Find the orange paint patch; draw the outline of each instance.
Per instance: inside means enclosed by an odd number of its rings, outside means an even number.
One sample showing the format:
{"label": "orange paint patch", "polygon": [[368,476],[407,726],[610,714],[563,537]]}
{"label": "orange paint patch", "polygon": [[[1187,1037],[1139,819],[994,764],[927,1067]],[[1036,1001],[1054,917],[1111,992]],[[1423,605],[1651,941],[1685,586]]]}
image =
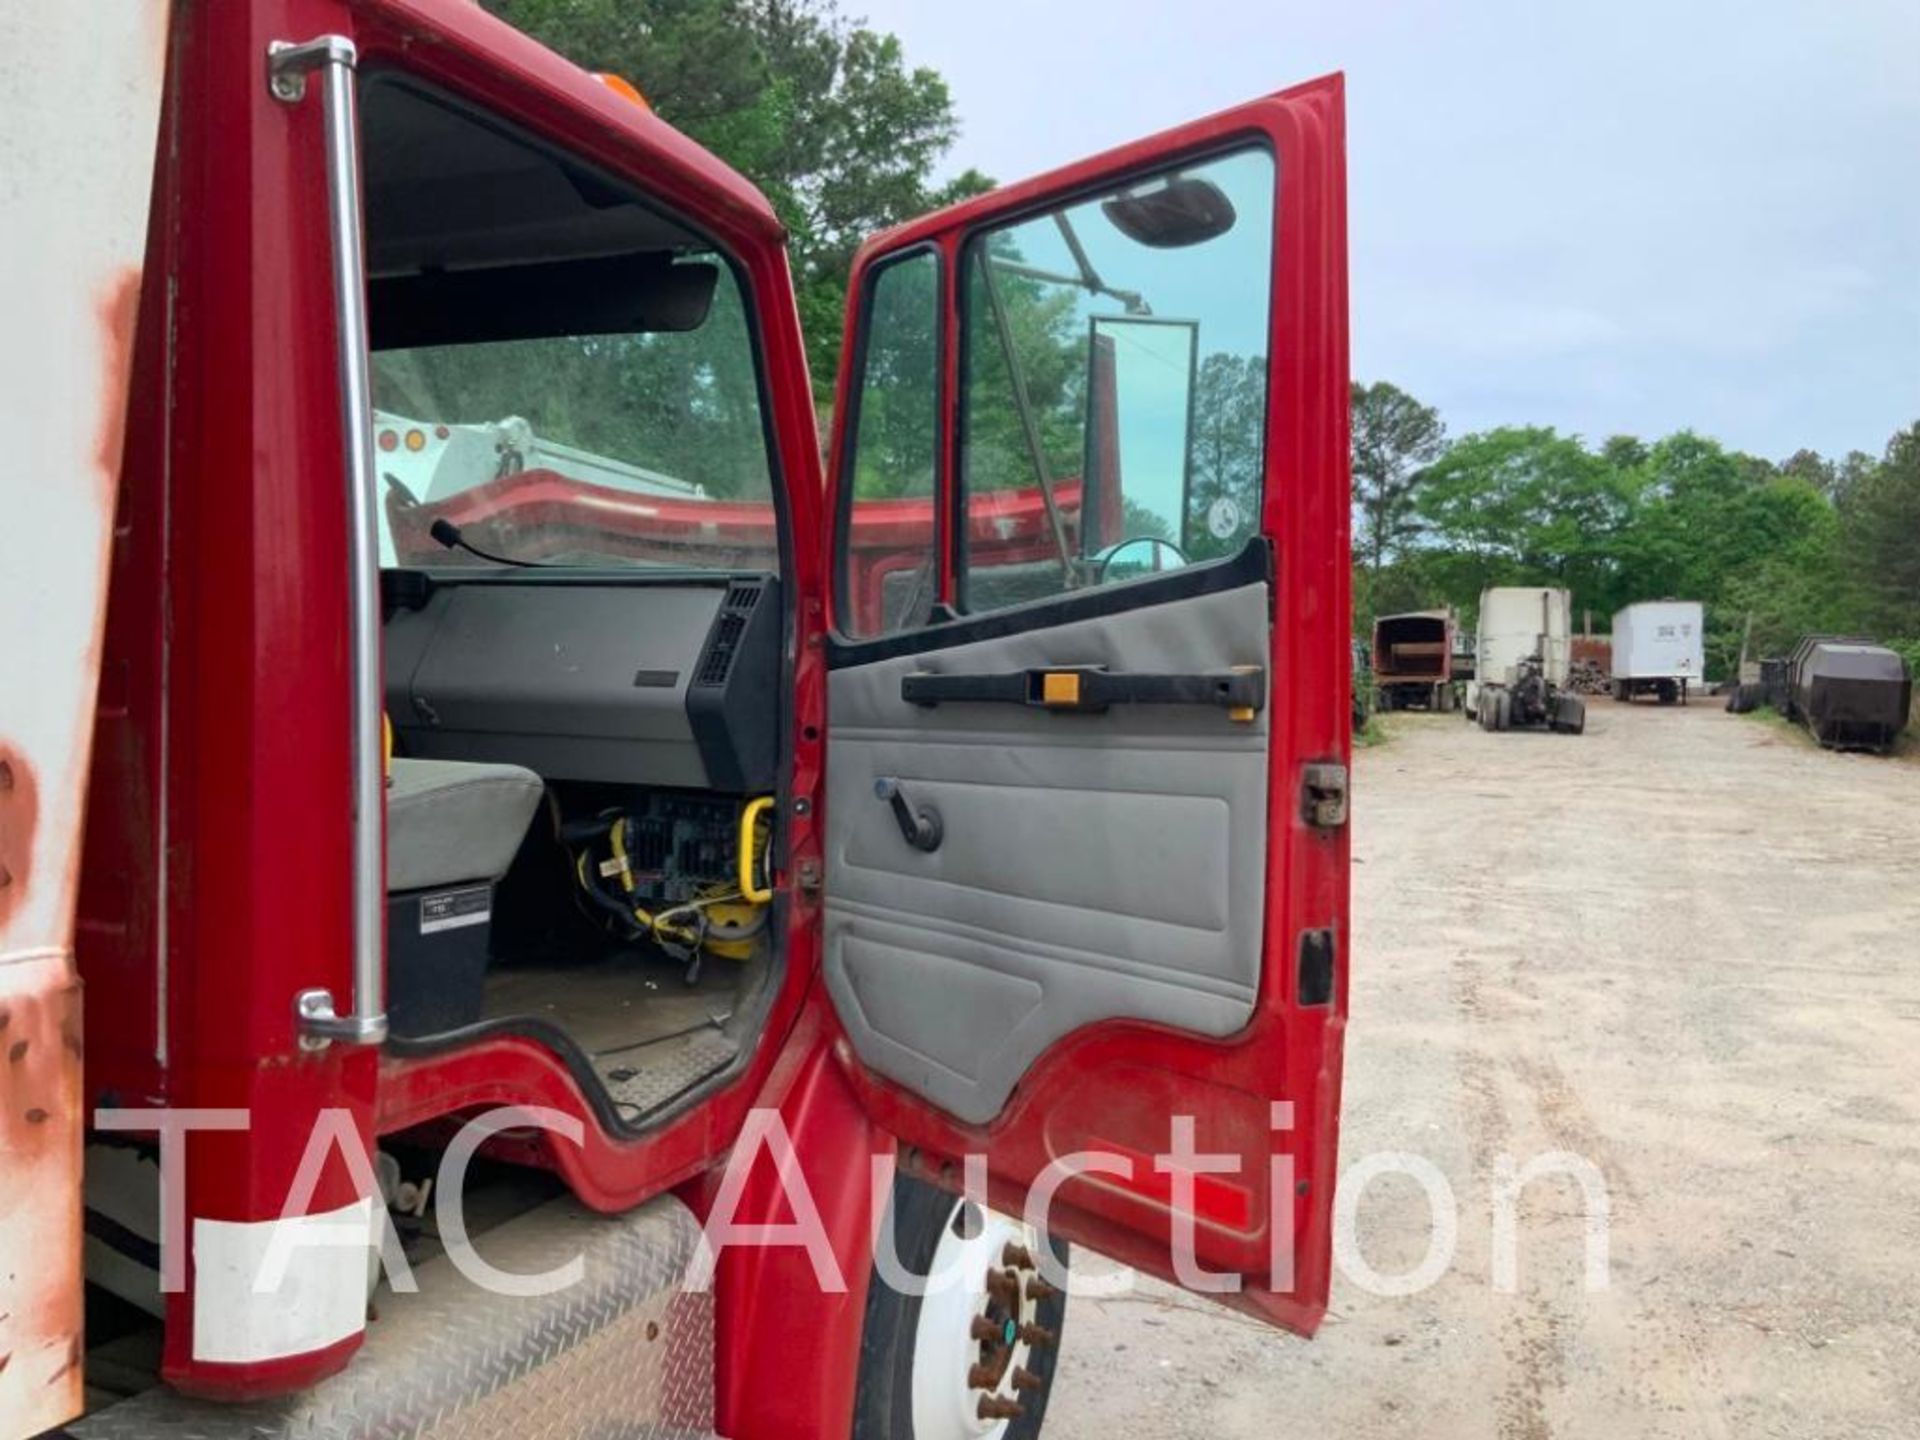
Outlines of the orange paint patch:
{"label": "orange paint patch", "polygon": [[10,920],[23,904],[32,869],[34,835],[38,819],[39,801],[35,772],[15,749],[0,740],[0,937],[4,936]]}
{"label": "orange paint patch", "polygon": [[81,1129],[80,986],[64,956],[0,964],[0,1179],[6,1190],[0,1209],[0,1357],[0,1434],[33,1433],[74,1416],[81,1404]]}
{"label": "orange paint patch", "polygon": [[102,350],[108,370],[101,390],[102,410],[98,425],[96,461],[110,504],[117,486],[124,449],[133,349],[141,288],[142,268],[130,265],[104,287],[96,302],[96,313],[102,333]]}

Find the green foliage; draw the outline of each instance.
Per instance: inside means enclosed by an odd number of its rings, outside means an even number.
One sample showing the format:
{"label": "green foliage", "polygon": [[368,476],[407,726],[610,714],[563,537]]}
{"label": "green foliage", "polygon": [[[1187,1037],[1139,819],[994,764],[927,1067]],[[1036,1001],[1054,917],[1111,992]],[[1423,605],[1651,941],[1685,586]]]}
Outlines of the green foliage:
{"label": "green foliage", "polygon": [[1199,363],[1195,387],[1188,527],[1189,555],[1194,560],[1214,558],[1237,551],[1246,541],[1239,533],[1217,538],[1208,527],[1209,511],[1218,500],[1227,499],[1244,508],[1251,497],[1259,496],[1266,403],[1267,369],[1265,357],[1212,352]]}
{"label": "green foliage", "polygon": [[1445,543],[1431,547],[1427,566],[1451,592],[1477,594],[1488,586],[1530,579],[1551,581],[1575,591],[1582,603],[1607,604],[1620,584],[1618,549],[1633,500],[1634,482],[1572,439],[1547,428],[1505,428],[1463,438],[1427,471],[1412,498],[1412,509],[1426,533]]}
{"label": "green foliage", "polygon": [[482,425],[518,416],[541,438],[700,485],[714,498],[766,501],[771,491],[751,338],[739,289],[724,271],[704,323],[695,330],[597,336],[570,336],[384,351],[373,356],[372,378],[377,406],[416,419]]}
{"label": "green foliage", "polygon": [[760,187],[788,227],[798,306],[817,388],[827,394],[837,365],[847,276],[853,253],[865,235],[992,186],[974,170],[935,188],[930,172],[958,134],[950,92],[937,71],[907,65],[898,39],[845,19],[831,0],[481,0],[485,7],[588,69],[618,73],[635,83],[662,117],[706,146]]}
{"label": "green foliage", "polygon": [[937,261],[923,251],[878,270],[872,285],[870,317],[859,383],[854,492],[860,499],[933,496],[937,455]]}
{"label": "green foliage", "polygon": [[1920,636],[1920,422],[1893,435],[1880,462],[1870,468],[1857,467],[1840,492],[1838,502],[1841,537],[1860,586],[1859,614],[1869,628],[1884,633]]}
{"label": "green foliage", "polygon": [[1413,538],[1417,528],[1410,501],[1422,467],[1440,457],[1446,446],[1445,427],[1435,409],[1422,404],[1392,384],[1383,381],[1370,385],[1354,382],[1351,393],[1354,503],[1359,513],[1358,548],[1374,575]]}
{"label": "green foliage", "polygon": [[1352,731],[1352,743],[1357,748],[1366,749],[1375,748],[1389,743],[1396,736],[1391,718],[1371,711],[1362,725]]}
{"label": "green foliage", "polygon": [[[1017,402],[1014,373],[992,304],[997,297],[1050,482],[1082,474],[1086,426],[1087,329],[1076,305],[1080,293],[1070,287],[1044,283],[989,264],[986,251],[974,250],[965,274],[962,297],[969,337],[963,451],[969,495],[1038,486],[1039,478]],[[1013,263],[1023,259],[1016,230],[992,236],[992,255]]]}

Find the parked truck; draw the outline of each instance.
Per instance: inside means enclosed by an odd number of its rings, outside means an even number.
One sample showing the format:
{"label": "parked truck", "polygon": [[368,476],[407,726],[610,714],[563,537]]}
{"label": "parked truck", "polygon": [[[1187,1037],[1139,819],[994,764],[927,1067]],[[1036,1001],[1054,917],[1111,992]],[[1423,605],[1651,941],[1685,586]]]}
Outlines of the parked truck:
{"label": "parked truck", "polygon": [[1475,679],[1469,687],[1468,714],[1488,731],[1545,726],[1558,733],[1579,734],[1584,730],[1585,704],[1568,686],[1571,658],[1571,596],[1567,590],[1548,587],[1497,587],[1481,592]]}
{"label": "parked truck", "polygon": [[1372,650],[1375,692],[1382,711],[1413,708],[1444,712],[1453,709],[1454,689],[1452,662],[1457,626],[1451,608],[1380,616],[1373,626]]}
{"label": "parked truck", "polygon": [[1687,704],[1689,688],[1704,679],[1704,610],[1699,601],[1661,600],[1635,603],[1615,613],[1612,620],[1611,689],[1614,700],[1628,703],[1639,695],[1653,694],[1661,704]]}
{"label": "parked truck", "polygon": [[[781,221],[758,190],[648,110],[631,86],[582,71],[466,0],[154,0],[130,6],[9,5],[0,21],[8,141],[0,202],[9,460],[0,481],[0,1436],[144,1437],[990,1437],[1038,1430],[1059,1351],[1068,1242],[1171,1280],[1232,1272],[1224,1303],[1257,1321],[1311,1334],[1327,1309],[1347,972],[1348,548],[1349,449],[1342,80],[1322,78],[912,221],[868,241],[855,259],[825,468]],[[1194,512],[1170,356],[1268,352],[1264,466]],[[1036,297],[1079,320],[1094,416],[1086,476],[1051,474],[1014,342]],[[995,486],[973,490],[955,373],[1002,377]],[[468,485],[388,484],[412,432],[484,447]]]}

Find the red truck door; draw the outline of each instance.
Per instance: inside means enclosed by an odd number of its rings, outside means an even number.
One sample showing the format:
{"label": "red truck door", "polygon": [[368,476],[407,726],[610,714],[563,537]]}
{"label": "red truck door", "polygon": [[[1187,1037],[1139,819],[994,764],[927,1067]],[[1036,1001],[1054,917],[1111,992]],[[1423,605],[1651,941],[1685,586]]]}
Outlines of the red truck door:
{"label": "red truck door", "polygon": [[1046,1204],[1048,1229],[1293,1329],[1312,1330],[1326,1305],[1347,964],[1348,416],[1342,80],[1333,75],[970,201],[871,241],[856,264],[831,463],[837,555],[829,686],[825,970],[855,1088],[919,1173],[956,1187],[968,1155],[985,1155],[996,1208]]}

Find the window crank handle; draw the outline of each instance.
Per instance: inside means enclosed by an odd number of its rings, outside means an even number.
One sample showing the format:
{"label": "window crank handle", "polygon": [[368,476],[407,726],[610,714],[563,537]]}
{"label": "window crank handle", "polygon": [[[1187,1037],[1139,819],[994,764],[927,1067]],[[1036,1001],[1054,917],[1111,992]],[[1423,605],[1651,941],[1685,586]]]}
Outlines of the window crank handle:
{"label": "window crank handle", "polygon": [[929,853],[939,848],[943,837],[943,825],[938,811],[931,806],[915,806],[898,780],[890,777],[881,777],[875,781],[875,795],[888,802],[904,839],[915,848]]}

